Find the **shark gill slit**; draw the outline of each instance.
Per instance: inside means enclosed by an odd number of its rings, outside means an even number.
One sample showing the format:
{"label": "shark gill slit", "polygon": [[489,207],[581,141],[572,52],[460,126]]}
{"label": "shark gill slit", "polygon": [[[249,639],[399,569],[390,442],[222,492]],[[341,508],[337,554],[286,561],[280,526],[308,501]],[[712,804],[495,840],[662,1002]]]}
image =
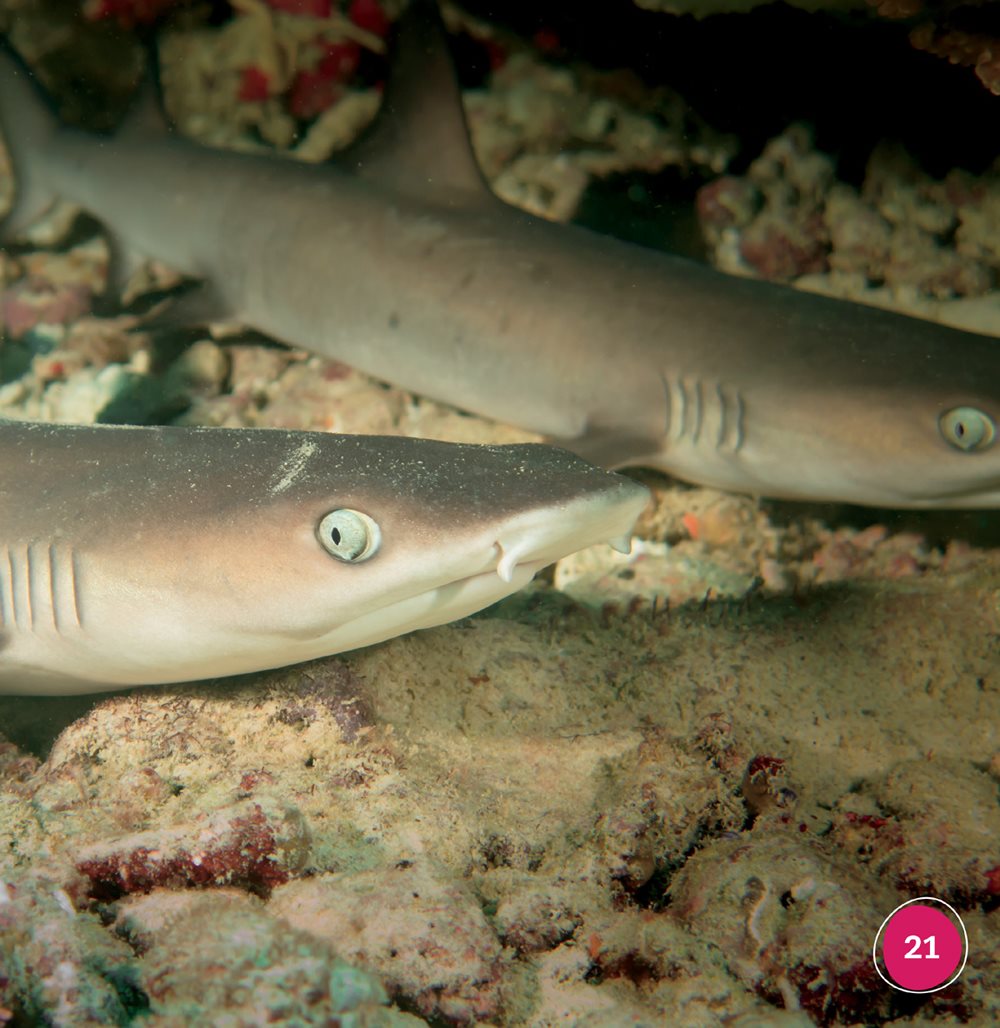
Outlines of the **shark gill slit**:
{"label": "shark gill slit", "polygon": [[82,628],[80,608],[76,553],[71,545],[61,549],[53,542],[47,549],[48,582],[49,586],[48,601],[50,608],[53,628],[60,634],[67,627]]}
{"label": "shark gill slit", "polygon": [[30,631],[35,631],[35,601],[38,590],[35,582],[36,568],[36,563],[33,557],[33,544],[29,543],[25,546],[24,569],[23,575],[24,583],[24,597],[27,616],[27,626]]}
{"label": "shark gill slit", "polygon": [[669,441],[671,433],[673,406],[670,389],[670,383],[665,373],[660,369],[659,375],[663,389],[665,413],[664,420],[664,438]]}
{"label": "shark gill slit", "polygon": [[5,558],[2,562],[0,585],[0,626],[15,625],[15,614],[12,597],[13,591],[13,570],[8,547],[4,547],[3,553]]}
{"label": "shark gill slit", "polygon": [[687,397],[682,378],[672,379],[664,374],[663,379],[667,396],[668,405],[667,418],[667,438],[672,441],[677,442],[685,437],[688,412]]}
{"label": "shark gill slit", "polygon": [[719,382],[716,387],[720,406],[720,429],[717,449],[726,449],[733,454],[738,453],[744,444],[744,425],[745,411],[744,402],[741,394],[738,389],[728,390]]}
{"label": "shark gill slit", "polygon": [[687,432],[688,408],[688,399],[683,380],[679,375],[675,380],[661,370],[660,375],[664,390],[665,408],[665,435],[667,440],[671,442],[679,442],[684,439]]}
{"label": "shark gill slit", "polygon": [[70,547],[69,552],[69,563],[68,572],[70,583],[70,589],[72,601],[72,608],[76,626],[80,628],[83,628],[79,586],[79,579],[77,557],[75,550]]}
{"label": "shark gill slit", "polygon": [[31,630],[33,626],[32,608],[29,592],[30,588],[29,547],[24,548],[23,554],[9,545],[4,548],[3,609],[5,623],[22,630]]}
{"label": "shark gill slit", "polygon": [[702,385],[700,379],[696,379],[694,383],[694,400],[693,417],[694,423],[691,429],[691,440],[692,444],[697,445],[701,431],[703,419],[703,402]]}
{"label": "shark gill slit", "polygon": [[[745,408],[742,394],[718,381],[704,382],[700,379],[672,378],[661,370],[660,377],[663,386],[665,409],[665,437],[671,442],[689,441],[695,447],[701,442],[703,430],[706,436],[705,443],[719,452],[739,453],[745,442]],[[715,430],[714,439],[709,436],[709,425]]]}
{"label": "shark gill slit", "polygon": [[721,446],[726,433],[724,400],[721,386],[716,383],[714,401],[710,390],[706,393],[706,388],[701,379],[684,379],[681,375],[673,379],[661,371],[660,376],[663,385],[666,410],[665,422],[667,439],[673,442],[689,441],[694,447],[700,443],[703,430],[713,415],[713,408],[719,409],[720,425],[717,446]]}
{"label": "shark gill slit", "polygon": [[11,626],[25,631],[36,632],[42,625],[43,614],[47,617],[55,631],[61,634],[66,626],[82,627],[76,567],[76,557],[71,547],[64,555],[54,544],[28,543],[22,551],[8,546],[4,548],[0,584],[0,627]]}
{"label": "shark gill slit", "polygon": [[48,590],[48,601],[51,613],[52,625],[56,632],[61,634],[67,621],[80,628],[80,621],[75,568],[75,554],[70,546],[66,555],[62,555],[54,542],[47,547]]}

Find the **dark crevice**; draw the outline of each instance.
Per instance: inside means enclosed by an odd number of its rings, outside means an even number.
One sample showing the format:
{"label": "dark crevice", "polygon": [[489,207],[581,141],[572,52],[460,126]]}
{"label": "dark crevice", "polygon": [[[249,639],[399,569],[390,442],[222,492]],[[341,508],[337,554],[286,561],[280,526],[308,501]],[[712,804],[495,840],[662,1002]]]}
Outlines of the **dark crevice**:
{"label": "dark crevice", "polygon": [[840,177],[858,183],[873,145],[884,137],[900,141],[932,174],[941,175],[954,165],[982,173],[1000,152],[997,136],[990,130],[1000,105],[970,70],[914,49],[908,39],[910,24],[878,20],[866,11],[845,14],[811,13],[778,4],[764,5],[748,13],[715,15],[704,19],[647,11],[626,3],[613,11],[605,5],[566,4],[560,0],[464,0],[463,7],[478,17],[504,25],[526,39],[546,39],[554,61],[582,60],[601,69],[631,68],[646,84],[671,86],[716,130],[737,133],[745,146],[731,170],[740,174],[768,140],[794,121],[807,121],[815,127],[818,148],[838,155]]}

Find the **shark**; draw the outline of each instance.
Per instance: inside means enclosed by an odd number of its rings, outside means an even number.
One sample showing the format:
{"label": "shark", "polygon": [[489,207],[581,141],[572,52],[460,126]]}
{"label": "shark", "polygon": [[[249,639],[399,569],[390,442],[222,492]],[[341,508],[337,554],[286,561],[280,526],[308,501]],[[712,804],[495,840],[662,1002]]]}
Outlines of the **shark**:
{"label": "shark", "polygon": [[132,256],[154,256],[204,284],[191,294],[187,317],[235,319],[276,339],[341,360],[372,376],[474,413],[531,430],[606,467],[648,466],[689,482],[757,495],[900,508],[988,508],[1000,506],[1000,344],[990,337],[773,284],[729,276],[698,262],[529,215],[500,201],[485,183],[471,147],[458,86],[435,5],[417,0],[401,18],[381,111],[370,130],[335,161],[320,165],[206,149],[169,131],[147,102],[109,139],[59,125],[23,67],[5,55],[0,72],[0,115],[19,189],[9,228],[12,232],[60,196],[101,219],[127,267]]}
{"label": "shark", "polygon": [[552,446],[531,443],[483,446],[407,438],[253,429],[57,425],[0,421],[0,694],[69,695],[141,685],[208,679],[287,665],[350,650],[464,617],[522,588],[541,568],[582,547],[607,541],[626,551],[632,526],[648,500],[647,488]]}

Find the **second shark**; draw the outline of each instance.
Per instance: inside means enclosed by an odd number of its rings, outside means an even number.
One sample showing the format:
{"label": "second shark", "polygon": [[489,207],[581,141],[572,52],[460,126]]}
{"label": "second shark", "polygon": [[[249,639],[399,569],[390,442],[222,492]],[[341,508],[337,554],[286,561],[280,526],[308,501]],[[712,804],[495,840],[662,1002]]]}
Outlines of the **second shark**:
{"label": "second shark", "polygon": [[5,54],[0,72],[0,119],[11,149],[19,193],[11,225],[15,229],[57,197],[73,201],[103,220],[122,252],[156,257],[203,281],[213,317],[228,317],[428,397],[543,434],[608,467],[646,464],[690,481],[763,495],[900,507],[1000,507],[1000,342],[931,323],[755,281],[735,279],[693,262],[527,215],[500,202],[485,185],[472,153],[440,22],[432,4],[416,3],[401,20],[383,110],[371,131],[335,165],[307,166],[288,160],[212,151],[176,137],[141,110],[111,141],[62,127],[51,115],[25,70]]}

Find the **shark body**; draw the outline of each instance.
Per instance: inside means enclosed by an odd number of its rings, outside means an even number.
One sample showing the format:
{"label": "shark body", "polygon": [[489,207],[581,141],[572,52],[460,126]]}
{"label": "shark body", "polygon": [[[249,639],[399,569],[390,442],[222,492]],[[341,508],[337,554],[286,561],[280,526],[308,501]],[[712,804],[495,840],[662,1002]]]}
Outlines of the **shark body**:
{"label": "shark body", "polygon": [[120,251],[155,256],[202,280],[211,315],[235,318],[278,339],[336,358],[417,393],[543,434],[606,466],[648,465],[697,483],[762,495],[900,507],[1000,507],[1000,342],[933,323],[723,274],[695,262],[529,216],[502,203],[484,185],[469,144],[458,93],[438,23],[422,2],[403,20],[382,112],[373,129],[335,165],[309,166],[288,160],[211,151],[136,119],[110,141],[58,126],[42,107],[24,71],[7,61],[0,77],[0,109],[22,193],[15,223],[57,196],[76,202],[106,223]]}
{"label": "shark body", "polygon": [[482,447],[403,438],[237,429],[82,427],[0,422],[0,693],[66,694],[237,674],[324,656],[465,616],[524,586],[540,568],[581,547],[626,536],[649,497],[644,487],[551,446],[533,444]]}

